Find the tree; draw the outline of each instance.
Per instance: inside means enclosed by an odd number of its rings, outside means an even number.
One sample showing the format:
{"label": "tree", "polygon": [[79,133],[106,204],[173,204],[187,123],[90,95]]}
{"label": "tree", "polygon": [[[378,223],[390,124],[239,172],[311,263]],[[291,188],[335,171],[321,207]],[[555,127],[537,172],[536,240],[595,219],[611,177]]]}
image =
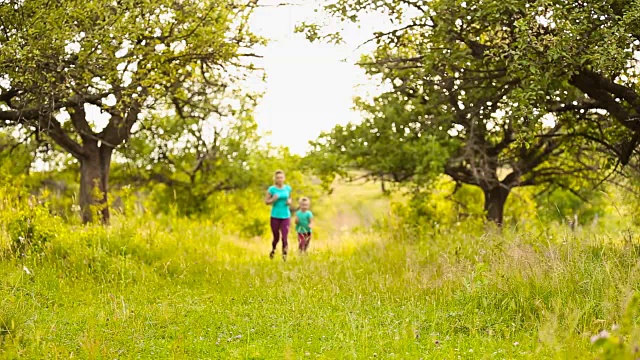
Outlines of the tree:
{"label": "tree", "polygon": [[[255,104],[248,98],[238,106],[219,104],[215,113],[208,114],[206,119],[202,119],[182,113],[144,121],[136,138],[132,139],[123,150],[126,161],[117,177],[120,182],[142,185],[162,185],[170,195],[166,198],[176,199],[182,213],[186,215],[200,214],[207,211],[208,200],[213,194],[245,189],[263,181],[260,176],[267,178],[271,175],[256,171],[267,155],[268,148],[260,144],[261,138],[251,112]],[[232,98],[232,94],[224,92],[219,96]]]}
{"label": "tree", "polygon": [[[66,0],[54,2],[42,0],[5,1],[0,4],[0,117],[3,125],[31,129],[43,135],[62,150],[73,156],[80,164],[80,201],[84,222],[92,221],[97,208],[103,221],[109,221],[107,198],[112,153],[131,138],[140,119],[173,107],[184,113],[192,113],[202,117],[205,109],[192,103],[204,103],[232,80],[231,68],[241,66],[246,49],[262,41],[247,30],[247,21],[252,7],[232,1],[224,2],[209,0],[147,0],[143,1],[123,0],[114,1],[100,0],[85,2]],[[97,118],[99,112],[106,119],[101,123]]]}
{"label": "tree", "polygon": [[37,141],[29,137],[25,139],[17,137],[0,131],[0,179],[4,180],[22,175],[29,174],[35,159],[35,154],[39,147]]}
{"label": "tree", "polygon": [[607,164],[594,155],[588,144],[574,141],[567,143],[568,136],[555,136],[563,133],[559,125],[542,127],[527,142],[517,137],[526,135],[515,130],[521,123],[518,118],[504,116],[500,118],[462,117],[452,123],[446,116],[435,116],[427,114],[431,106],[424,107],[418,104],[424,99],[407,100],[395,90],[378,96],[371,104],[363,103],[360,107],[367,116],[362,123],[339,126],[322,136],[317,142],[312,156],[318,158],[328,153],[333,154],[340,160],[331,159],[332,166],[323,170],[344,174],[344,167],[366,170],[365,177],[412,185],[416,194],[427,187],[443,173],[449,176],[458,184],[466,184],[479,187],[484,193],[484,209],[488,219],[498,224],[503,224],[504,206],[511,190],[517,187],[541,185],[553,186],[574,190],[598,179]]}
{"label": "tree", "polygon": [[[451,144],[446,143],[446,129],[439,129],[427,120],[421,122],[416,112],[407,110],[411,105],[411,100],[402,103],[397,93],[390,92],[377,97],[373,105],[357,99],[358,106],[366,116],[361,123],[336,126],[332,131],[322,134],[318,140],[312,142],[313,150],[309,156],[309,162],[314,170],[324,176],[335,174],[345,178],[353,178],[354,173],[347,170],[365,170],[357,175],[358,179],[362,178],[385,181],[392,183],[400,183],[412,181],[417,184],[426,184],[441,172]],[[327,177],[332,182],[333,177]]]}
{"label": "tree", "polygon": [[[324,6],[325,11],[343,20],[356,21],[363,12],[379,11],[389,16],[396,25],[393,31],[374,33],[375,51],[360,63],[371,75],[378,75],[394,89],[383,96],[396,97],[394,106],[412,114],[413,122],[421,124],[424,132],[442,134],[442,129],[456,141],[443,171],[458,181],[482,187],[485,197],[485,206],[489,219],[501,223],[504,203],[512,187],[553,183],[567,184],[566,176],[583,176],[595,170],[600,174],[612,164],[592,155],[594,149],[612,155],[623,164],[628,162],[640,139],[636,116],[638,111],[637,86],[632,79],[636,72],[637,56],[628,52],[640,50],[636,26],[640,11],[630,2],[611,1],[604,5],[559,1],[465,1],[443,0],[426,2],[401,0],[386,2],[341,0]],[[368,112],[377,117],[384,117],[381,107],[388,107],[387,101],[378,99]],[[318,26],[309,25],[300,27],[313,40],[320,36]],[[393,124],[398,120],[396,116],[385,120]],[[330,39],[339,38],[339,34],[331,34]]]}

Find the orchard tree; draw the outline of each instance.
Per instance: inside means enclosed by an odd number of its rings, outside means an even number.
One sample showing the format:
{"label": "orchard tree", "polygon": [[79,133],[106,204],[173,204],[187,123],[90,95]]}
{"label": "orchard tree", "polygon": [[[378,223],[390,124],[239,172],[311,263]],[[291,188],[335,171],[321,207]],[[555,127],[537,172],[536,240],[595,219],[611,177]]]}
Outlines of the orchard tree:
{"label": "orchard tree", "polygon": [[[438,138],[450,155],[441,169],[457,181],[481,187],[485,195],[485,206],[489,219],[501,224],[503,205],[511,189],[517,186],[555,183],[568,184],[571,178],[594,173],[601,174],[613,165],[594,155],[594,151],[604,152],[625,165],[631,158],[640,140],[640,104],[636,79],[638,61],[640,8],[637,1],[607,1],[600,3],[565,1],[459,1],[455,0],[417,1],[363,1],[342,0],[323,3],[324,11],[345,21],[357,21],[364,12],[378,12],[388,16],[396,27],[391,30],[374,33],[375,50],[360,63],[370,75],[380,75],[383,81],[392,85],[392,90],[364,108],[378,123],[385,122],[396,128],[398,119],[404,119],[406,128],[397,135],[398,141],[409,141],[412,129],[421,128],[420,134]],[[323,34],[320,26],[305,24],[298,29],[305,32],[311,40],[321,38],[340,39],[340,33]],[[371,130],[364,129],[358,133],[366,146],[360,148],[370,154],[376,146],[371,144]],[[397,157],[403,167],[415,168],[400,157]],[[342,151],[347,151],[352,142],[340,144]],[[389,116],[389,106],[399,109]],[[396,152],[382,152],[385,159]],[[369,119],[361,126],[371,128]],[[376,162],[372,155],[367,161]]]}
{"label": "orchard tree", "polygon": [[[166,197],[179,199],[178,204],[184,214],[189,215],[205,212],[208,198],[219,192],[227,192],[245,189],[262,181],[258,176],[271,177],[255,170],[264,160],[265,147],[260,144],[261,138],[251,112],[255,104],[251,97],[247,97],[241,104],[224,104],[222,98],[215,111],[208,113],[206,119],[180,112],[167,116],[143,120],[138,134],[123,148],[124,161],[118,176],[121,182],[142,185],[162,185],[170,195]],[[222,91],[220,96],[233,99],[234,95]]]}
{"label": "orchard tree", "polygon": [[4,132],[0,132],[0,180],[5,181],[23,175],[29,175],[37,153],[41,147],[36,140],[31,137],[25,138]]}
{"label": "orchard tree", "polygon": [[236,1],[198,0],[117,0],[73,1],[17,0],[0,2],[0,119],[4,127],[18,127],[38,133],[75,158],[80,164],[80,202],[84,222],[92,221],[97,209],[103,222],[109,220],[107,197],[111,161],[114,151],[130,139],[140,119],[154,117],[172,107],[183,113],[204,117],[201,112],[210,110],[193,104],[204,104],[232,80],[231,69],[251,65],[243,62],[249,48],[262,41],[247,30],[247,22],[253,6]]}
{"label": "orchard tree", "polygon": [[309,164],[318,175],[326,176],[329,182],[333,181],[332,173],[348,180],[366,179],[392,183],[390,184],[411,182],[425,185],[441,172],[452,148],[452,144],[447,142],[446,130],[431,123],[430,119],[422,118],[415,112],[414,101],[401,99],[397,93],[389,92],[378,97],[370,104],[359,99],[355,101],[365,117],[361,122],[337,126],[329,132],[323,133],[317,140],[312,142],[313,150],[309,155]]}
{"label": "orchard tree", "polygon": [[[543,126],[526,141],[518,138],[517,126],[522,126],[520,119],[504,115],[498,118],[454,117],[454,122],[445,114],[435,115],[429,106],[420,105],[420,100],[409,100],[393,91],[379,96],[373,102],[359,105],[366,115],[361,123],[338,126],[315,142],[315,150],[311,156],[318,163],[326,166],[318,169],[345,175],[348,169],[365,170],[365,177],[411,186],[416,193],[429,188],[433,181],[443,173],[449,176],[458,184],[465,184],[479,187],[484,193],[484,207],[487,219],[501,225],[503,221],[505,203],[512,189],[517,187],[541,185],[564,188],[573,191],[600,178],[603,170],[611,165],[594,155],[592,145],[563,134],[560,125]],[[320,161],[328,154],[332,156],[330,161]]]}

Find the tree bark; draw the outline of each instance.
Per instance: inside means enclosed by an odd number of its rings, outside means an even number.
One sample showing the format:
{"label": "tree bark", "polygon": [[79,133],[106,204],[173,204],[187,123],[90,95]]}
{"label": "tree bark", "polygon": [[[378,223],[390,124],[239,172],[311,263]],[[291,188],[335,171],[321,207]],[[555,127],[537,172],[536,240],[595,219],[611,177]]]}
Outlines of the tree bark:
{"label": "tree bark", "polygon": [[84,155],[80,160],[80,195],[79,199],[83,222],[88,223],[94,221],[96,215],[100,217],[101,222],[105,224],[109,224],[110,216],[109,207],[107,202],[108,184],[110,169],[111,157],[113,149],[103,144],[99,145],[96,141],[91,141],[83,144]]}
{"label": "tree bark", "polygon": [[487,220],[491,221],[499,226],[503,226],[504,210],[505,204],[511,189],[503,185],[499,185],[490,189],[483,189],[484,195],[484,208],[486,215]]}

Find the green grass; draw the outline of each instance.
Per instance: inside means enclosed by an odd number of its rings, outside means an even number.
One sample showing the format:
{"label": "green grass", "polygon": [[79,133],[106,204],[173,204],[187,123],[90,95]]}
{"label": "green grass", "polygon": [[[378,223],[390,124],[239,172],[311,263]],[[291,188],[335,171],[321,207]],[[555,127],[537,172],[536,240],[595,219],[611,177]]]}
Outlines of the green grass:
{"label": "green grass", "polygon": [[25,257],[9,254],[9,234],[5,231],[1,237],[0,280],[0,358],[68,358],[301,359],[440,359],[595,358],[599,350],[591,344],[590,336],[619,324],[629,346],[623,349],[631,354],[638,338],[634,306],[627,308],[640,283],[639,255],[634,246],[591,234],[578,239],[556,232],[474,236],[458,233],[418,238],[373,226],[373,219],[386,214],[389,200],[375,192],[373,187],[342,186],[333,197],[314,204],[320,227],[309,256],[301,256],[293,250],[288,262],[268,259],[269,239],[239,239],[208,223],[177,219],[127,219],[117,216],[112,227],[73,228],[58,223],[57,232],[40,250]]}

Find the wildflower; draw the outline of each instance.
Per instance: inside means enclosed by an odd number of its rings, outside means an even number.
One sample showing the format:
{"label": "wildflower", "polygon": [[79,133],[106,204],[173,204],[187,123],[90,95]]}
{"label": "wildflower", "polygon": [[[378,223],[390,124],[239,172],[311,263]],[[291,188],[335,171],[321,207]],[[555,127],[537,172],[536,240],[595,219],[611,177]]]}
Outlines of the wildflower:
{"label": "wildflower", "polygon": [[439,340],[435,340],[435,344],[436,346],[440,345],[440,341]]}
{"label": "wildflower", "polygon": [[608,339],[609,337],[609,332],[605,330],[602,330],[601,332],[597,334],[592,336],[591,339],[590,338],[592,344],[596,342],[601,339]]}
{"label": "wildflower", "polygon": [[28,275],[32,275],[31,271],[24,265],[23,264],[23,269],[26,274]]}
{"label": "wildflower", "polygon": [[519,345],[519,341],[518,343],[517,341],[513,343],[514,346],[518,346]]}
{"label": "wildflower", "polygon": [[620,329],[620,326],[616,324],[615,324],[613,325],[612,326],[612,331],[616,331]]}

